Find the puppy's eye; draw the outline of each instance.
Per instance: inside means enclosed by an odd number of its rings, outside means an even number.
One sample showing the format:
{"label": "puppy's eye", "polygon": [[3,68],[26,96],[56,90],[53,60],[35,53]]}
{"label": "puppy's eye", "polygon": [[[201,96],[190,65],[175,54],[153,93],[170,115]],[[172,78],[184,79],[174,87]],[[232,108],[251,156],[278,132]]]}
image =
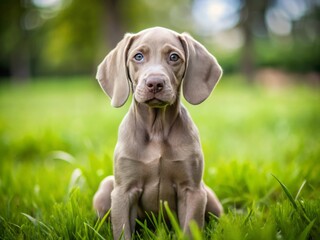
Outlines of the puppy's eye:
{"label": "puppy's eye", "polygon": [[144,57],[142,53],[137,53],[134,57],[135,61],[140,62],[142,62],[144,59]]}
{"label": "puppy's eye", "polygon": [[169,60],[173,62],[175,62],[179,60],[180,59],[179,55],[175,53],[171,53],[169,57]]}

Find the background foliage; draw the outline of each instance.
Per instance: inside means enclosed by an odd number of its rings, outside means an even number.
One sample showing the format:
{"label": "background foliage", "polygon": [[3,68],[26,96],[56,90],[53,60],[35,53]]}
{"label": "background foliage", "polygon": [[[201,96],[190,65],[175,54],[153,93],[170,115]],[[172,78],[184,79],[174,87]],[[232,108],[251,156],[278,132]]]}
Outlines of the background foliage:
{"label": "background foliage", "polygon": [[0,17],[0,76],[9,76],[13,79],[26,80],[31,76],[50,75],[94,74],[97,65],[106,54],[122,37],[125,32],[136,32],[145,28],[158,25],[171,28],[179,32],[187,31],[191,33],[211,51],[220,61],[226,73],[242,70],[250,79],[257,68],[266,67],[274,67],[297,72],[319,72],[320,52],[319,39],[320,3],[315,0],[266,0],[262,1],[246,0],[178,0],[173,2],[168,0],[157,1],[137,0],[95,0],[89,1],[79,0],[2,0],[0,6],[4,13]]}

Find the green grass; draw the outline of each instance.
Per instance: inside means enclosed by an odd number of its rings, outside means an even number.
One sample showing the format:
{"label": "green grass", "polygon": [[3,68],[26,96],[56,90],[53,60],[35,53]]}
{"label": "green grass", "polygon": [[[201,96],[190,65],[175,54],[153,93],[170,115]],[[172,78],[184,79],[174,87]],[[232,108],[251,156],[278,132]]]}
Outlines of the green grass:
{"label": "green grass", "polygon": [[[297,85],[275,91],[257,86],[246,86],[238,76],[225,76],[209,99],[198,107],[185,103],[200,131],[205,159],[204,179],[209,186],[213,188],[223,203],[226,214],[219,219],[212,218],[203,231],[199,230],[195,224],[191,222],[191,228],[194,239],[320,239],[320,97],[319,90],[303,85]],[[110,239],[112,235],[109,221],[105,219],[98,221],[92,208],[92,197],[103,177],[112,173],[112,155],[116,140],[118,126],[130,103],[119,109],[114,110],[94,79],[81,78],[43,81],[39,79],[31,84],[23,86],[0,85],[0,239]],[[172,214],[172,221],[171,228],[158,216],[149,216],[156,230],[149,229],[144,222],[137,223],[142,229],[135,234],[135,239],[185,239]]]}

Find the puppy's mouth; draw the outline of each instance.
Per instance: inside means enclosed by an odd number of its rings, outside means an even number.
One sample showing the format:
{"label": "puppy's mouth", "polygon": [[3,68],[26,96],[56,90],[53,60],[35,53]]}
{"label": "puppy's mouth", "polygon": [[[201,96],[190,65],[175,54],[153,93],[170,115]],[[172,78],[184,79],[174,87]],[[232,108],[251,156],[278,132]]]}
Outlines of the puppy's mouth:
{"label": "puppy's mouth", "polygon": [[168,105],[168,102],[160,100],[161,99],[155,98],[151,98],[153,99],[150,99],[146,101],[145,100],[145,105],[146,103],[149,107],[156,108],[160,108],[165,106]]}

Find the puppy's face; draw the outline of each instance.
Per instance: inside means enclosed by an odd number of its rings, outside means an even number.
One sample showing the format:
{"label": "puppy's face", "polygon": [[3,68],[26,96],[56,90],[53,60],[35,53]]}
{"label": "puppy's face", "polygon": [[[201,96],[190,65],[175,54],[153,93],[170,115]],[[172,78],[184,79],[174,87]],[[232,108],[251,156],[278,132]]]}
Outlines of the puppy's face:
{"label": "puppy's face", "polygon": [[127,54],[127,65],[129,77],[132,83],[135,100],[139,103],[146,104],[150,107],[163,107],[167,105],[171,105],[177,100],[179,88],[186,69],[186,58],[183,46],[177,34],[159,29],[151,31],[135,35]]}
{"label": "puppy's face", "polygon": [[129,97],[130,91],[130,85],[132,85],[134,100],[139,104],[146,104],[151,107],[164,107],[177,102],[180,94],[180,86],[183,78],[183,95],[188,102],[195,105],[199,104],[208,98],[216,84],[221,77],[222,71],[214,56],[209,53],[206,48],[186,33],[179,34],[171,30],[160,27],[154,27],[142,31],[136,34],[126,34],[118,44],[105,58],[99,65],[96,77],[105,93],[110,97],[112,106],[117,107],[123,106]]}

